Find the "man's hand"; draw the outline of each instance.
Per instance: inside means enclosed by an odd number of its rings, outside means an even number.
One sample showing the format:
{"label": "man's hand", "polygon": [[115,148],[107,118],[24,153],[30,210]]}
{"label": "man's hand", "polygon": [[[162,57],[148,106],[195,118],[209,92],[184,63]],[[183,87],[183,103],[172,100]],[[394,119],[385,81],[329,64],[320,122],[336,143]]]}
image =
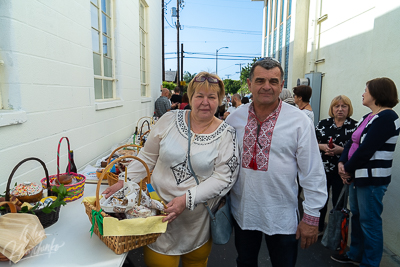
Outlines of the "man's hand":
{"label": "man's hand", "polygon": [[163,222],[167,221],[170,223],[176,219],[184,210],[186,207],[186,194],[183,195],[175,198],[165,206],[167,206],[167,209],[163,210],[168,214],[163,220]]}
{"label": "man's hand", "polygon": [[315,226],[309,225],[302,221],[300,221],[296,233],[296,239],[302,238],[301,239],[301,248],[303,249],[308,248],[308,247],[316,242],[318,238],[318,226]]}

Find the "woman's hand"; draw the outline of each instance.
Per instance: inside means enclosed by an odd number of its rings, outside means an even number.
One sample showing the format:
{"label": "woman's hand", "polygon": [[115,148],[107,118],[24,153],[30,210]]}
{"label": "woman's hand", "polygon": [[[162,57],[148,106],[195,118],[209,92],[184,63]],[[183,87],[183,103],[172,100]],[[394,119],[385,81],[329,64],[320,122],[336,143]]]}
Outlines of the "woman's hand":
{"label": "woman's hand", "polygon": [[186,194],[183,195],[175,198],[165,206],[167,206],[167,209],[163,210],[168,214],[163,220],[163,222],[167,221],[170,223],[176,219],[184,210],[186,207]]}
{"label": "woman's hand", "polygon": [[122,180],[119,180],[119,181],[102,192],[102,194],[106,194],[105,198],[107,199],[113,194],[119,190],[123,187],[124,183]]}
{"label": "woman's hand", "polygon": [[352,183],[348,181],[351,179],[351,175],[347,172],[345,171],[344,164],[341,162],[339,162],[338,165],[338,172],[343,182],[343,184],[350,184]]}

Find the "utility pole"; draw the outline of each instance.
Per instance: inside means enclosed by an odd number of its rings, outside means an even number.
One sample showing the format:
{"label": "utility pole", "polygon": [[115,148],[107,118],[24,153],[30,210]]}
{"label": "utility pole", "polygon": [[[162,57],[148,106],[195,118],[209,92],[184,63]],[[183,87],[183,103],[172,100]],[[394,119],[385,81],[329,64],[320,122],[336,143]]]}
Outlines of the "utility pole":
{"label": "utility pole", "polygon": [[164,6],[164,0],[161,0],[162,6],[162,12],[161,16],[162,24],[162,81],[165,81],[165,50],[164,44],[165,46],[164,39],[164,11],[165,13]]}
{"label": "utility pole", "polygon": [[242,69],[241,65],[244,65],[246,63],[239,63],[234,65],[239,65],[240,67],[240,72],[239,81],[241,78],[241,73]]}
{"label": "utility pole", "polygon": [[179,33],[180,25],[179,18],[179,14],[180,0],[177,0],[177,20],[176,24],[177,34],[177,74],[177,85],[180,86],[180,71],[179,64],[180,66],[179,57],[179,42],[180,44],[179,37]]}
{"label": "utility pole", "polygon": [[[183,48],[183,42],[181,45],[181,80],[183,80],[183,56],[184,58],[183,53],[184,53]],[[181,89],[181,93],[180,91],[181,95],[183,92],[182,87],[179,85]]]}

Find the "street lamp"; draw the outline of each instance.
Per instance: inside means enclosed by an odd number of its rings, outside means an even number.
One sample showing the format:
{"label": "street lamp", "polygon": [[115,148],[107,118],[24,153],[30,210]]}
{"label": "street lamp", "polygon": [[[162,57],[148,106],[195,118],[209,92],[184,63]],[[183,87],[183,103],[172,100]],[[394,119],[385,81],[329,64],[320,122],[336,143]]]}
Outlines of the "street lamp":
{"label": "street lamp", "polygon": [[225,48],[230,48],[228,47],[222,47],[216,50],[216,75],[218,75],[218,51]]}

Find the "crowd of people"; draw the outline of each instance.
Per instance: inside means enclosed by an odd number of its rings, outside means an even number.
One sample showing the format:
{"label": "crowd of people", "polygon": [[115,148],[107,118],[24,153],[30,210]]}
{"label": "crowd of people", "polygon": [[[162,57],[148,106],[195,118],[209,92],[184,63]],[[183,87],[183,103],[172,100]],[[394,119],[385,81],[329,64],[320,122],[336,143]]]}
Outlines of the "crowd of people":
{"label": "crowd of people", "polygon": [[[145,161],[152,172],[152,184],[166,205],[164,221],[168,221],[167,231],[158,238],[156,242],[145,247],[144,254],[146,266],[178,266],[180,260],[183,266],[207,266],[207,260],[212,248],[212,239],[210,233],[210,217],[203,203],[208,202],[211,208],[216,207],[223,196],[230,194],[238,266],[258,266],[258,256],[262,240],[264,236],[273,266],[295,266],[298,252],[298,241],[301,248],[307,248],[317,241],[318,237],[324,230],[330,190],[332,202],[335,206],[343,186],[349,186],[349,198],[352,225],[350,250],[346,253],[332,256],[335,261],[363,266],[378,266],[382,257],[383,243],[382,223],[383,197],[391,180],[392,161],[400,126],[399,119],[393,108],[399,101],[395,84],[389,78],[378,78],[367,81],[362,103],[371,110],[358,123],[352,118],[353,108],[350,98],[342,94],[332,99],[329,109],[329,118],[323,119],[314,127],[314,114],[310,105],[312,87],[303,85],[294,87],[292,91],[284,88],[284,72],[279,62],[272,58],[262,58],[253,64],[247,83],[252,99],[234,94],[231,101],[225,94],[224,83],[217,75],[205,72],[199,72],[188,85],[187,93],[182,94],[177,87],[170,98],[168,89],[163,88],[161,96],[155,101],[155,114],[159,117],[138,157]],[[146,175],[140,163],[134,161],[128,167],[127,180],[138,181]],[[124,182],[122,177],[118,183],[108,188],[105,193],[109,194],[122,188]],[[299,213],[298,194],[300,187],[304,196],[302,203],[303,214]],[[193,172],[198,176],[200,184],[196,183]],[[188,167],[189,157],[193,171]],[[192,137],[188,141],[188,132]]]}

